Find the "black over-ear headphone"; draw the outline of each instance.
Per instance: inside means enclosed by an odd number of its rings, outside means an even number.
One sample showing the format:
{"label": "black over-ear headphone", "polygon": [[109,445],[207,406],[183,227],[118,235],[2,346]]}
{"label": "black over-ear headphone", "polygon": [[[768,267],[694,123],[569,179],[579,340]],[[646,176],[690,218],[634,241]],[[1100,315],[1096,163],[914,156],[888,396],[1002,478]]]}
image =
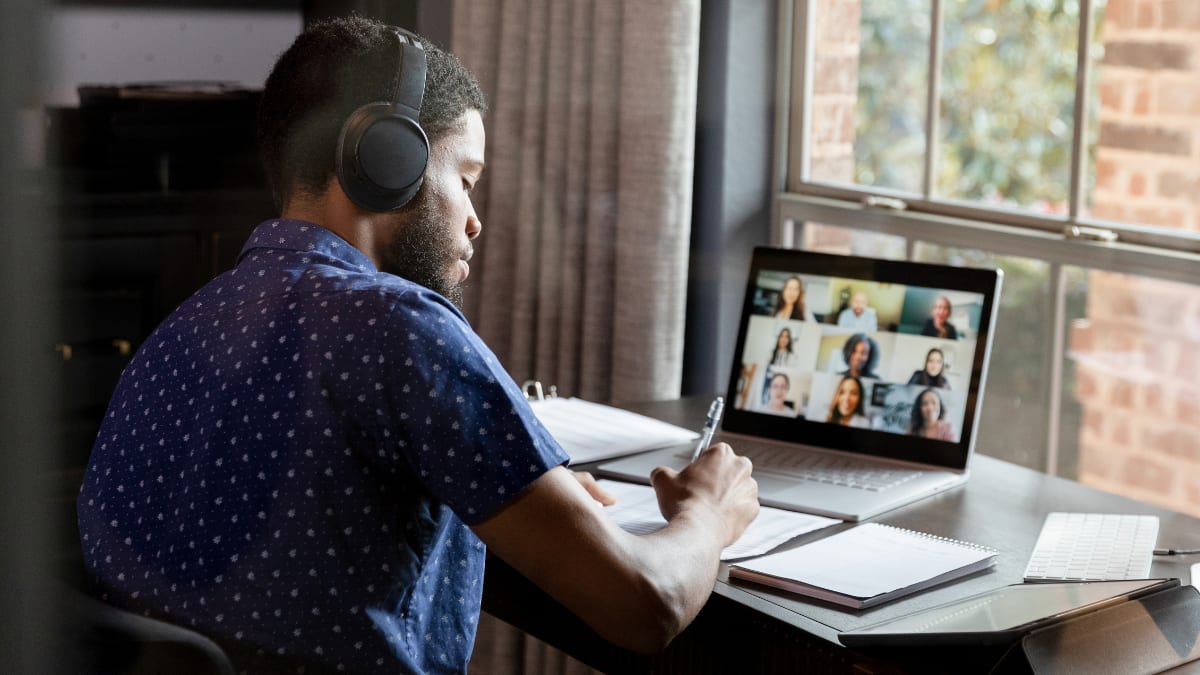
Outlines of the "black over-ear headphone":
{"label": "black over-ear headphone", "polygon": [[426,52],[416,36],[400,28],[391,27],[399,42],[399,56],[393,100],[389,102],[376,102],[359,107],[347,119],[340,132],[335,163],[338,179],[345,194],[359,207],[374,212],[385,212],[400,208],[411,200],[420,188],[429,157],[429,144],[427,136],[419,123],[419,114],[424,93],[426,76]]}

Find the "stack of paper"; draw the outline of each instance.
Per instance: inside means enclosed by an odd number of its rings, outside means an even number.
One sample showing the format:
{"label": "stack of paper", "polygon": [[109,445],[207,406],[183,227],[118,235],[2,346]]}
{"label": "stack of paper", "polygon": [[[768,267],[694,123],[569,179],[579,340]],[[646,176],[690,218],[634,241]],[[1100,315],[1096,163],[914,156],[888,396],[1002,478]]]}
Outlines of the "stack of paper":
{"label": "stack of paper", "polygon": [[538,418],[568,454],[573,464],[585,463],[693,441],[700,437],[697,432],[621,409],[576,398],[550,398],[530,402]]}

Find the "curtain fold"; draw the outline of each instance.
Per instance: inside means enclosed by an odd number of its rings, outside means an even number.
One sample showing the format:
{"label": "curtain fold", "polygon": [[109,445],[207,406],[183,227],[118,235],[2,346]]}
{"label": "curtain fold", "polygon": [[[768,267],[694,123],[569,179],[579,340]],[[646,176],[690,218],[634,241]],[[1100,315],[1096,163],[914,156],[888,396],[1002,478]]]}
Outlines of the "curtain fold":
{"label": "curtain fold", "polygon": [[[535,379],[557,387],[560,394],[616,403],[677,397],[682,380],[684,315],[691,215],[699,36],[700,0],[497,0],[455,3],[451,49],[480,80],[491,108],[486,118],[488,170],[472,196],[483,224],[464,305],[466,315],[516,380]],[[588,670],[485,615],[472,673],[574,673]]]}
{"label": "curtain fold", "polygon": [[694,146],[700,0],[674,0],[651,3],[616,0],[499,0],[456,4],[451,50],[476,74],[489,98],[487,171],[474,196],[483,224],[465,304],[467,316],[517,380],[536,379],[557,385],[560,393],[611,402],[672,398],[680,391]]}
{"label": "curtain fold", "polygon": [[[619,148],[620,164],[617,189],[616,323],[622,328],[613,332],[613,401],[678,398],[681,385],[685,304],[692,198],[698,58],[699,12],[698,2],[624,2],[621,41],[622,47]],[[652,334],[639,334],[626,327],[652,326]]]}

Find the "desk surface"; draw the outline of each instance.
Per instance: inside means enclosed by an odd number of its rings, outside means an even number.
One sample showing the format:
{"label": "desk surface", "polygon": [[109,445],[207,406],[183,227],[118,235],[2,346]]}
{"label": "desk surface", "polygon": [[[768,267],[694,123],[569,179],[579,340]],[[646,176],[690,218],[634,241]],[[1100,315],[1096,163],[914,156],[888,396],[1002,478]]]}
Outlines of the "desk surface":
{"label": "desk surface", "polygon": [[[841,649],[836,634],[1020,581],[1047,512],[1066,511],[1150,514],[1160,517],[1159,545],[1177,548],[1200,548],[1200,519],[1174,512],[977,454],[971,465],[971,477],[965,485],[870,519],[875,521],[993,547],[998,550],[996,565],[990,570],[869,610],[855,611],[728,579],[727,566],[723,564],[712,598],[702,615],[737,610],[755,617],[755,621],[802,632],[823,641],[832,649]],[[553,601],[543,597],[534,599],[541,592],[497,561],[490,561],[485,591],[485,610],[606,671],[614,668],[602,642],[573,617],[556,615]],[[637,405],[628,408],[683,426],[692,426],[703,417],[707,399],[696,398]],[[1179,578],[1185,584],[1190,582],[1190,568],[1196,556],[1156,557],[1150,576]],[[793,540],[788,547],[814,540],[853,524],[847,523]]]}

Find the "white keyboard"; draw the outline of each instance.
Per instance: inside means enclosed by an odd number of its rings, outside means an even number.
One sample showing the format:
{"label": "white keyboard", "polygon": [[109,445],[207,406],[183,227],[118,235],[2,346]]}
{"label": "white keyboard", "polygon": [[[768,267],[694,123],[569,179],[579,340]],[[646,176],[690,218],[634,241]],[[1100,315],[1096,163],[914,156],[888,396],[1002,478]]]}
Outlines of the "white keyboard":
{"label": "white keyboard", "polygon": [[1048,514],[1024,573],[1024,581],[1094,581],[1148,579],[1159,527],[1159,517],[1141,515],[1055,512]]}

